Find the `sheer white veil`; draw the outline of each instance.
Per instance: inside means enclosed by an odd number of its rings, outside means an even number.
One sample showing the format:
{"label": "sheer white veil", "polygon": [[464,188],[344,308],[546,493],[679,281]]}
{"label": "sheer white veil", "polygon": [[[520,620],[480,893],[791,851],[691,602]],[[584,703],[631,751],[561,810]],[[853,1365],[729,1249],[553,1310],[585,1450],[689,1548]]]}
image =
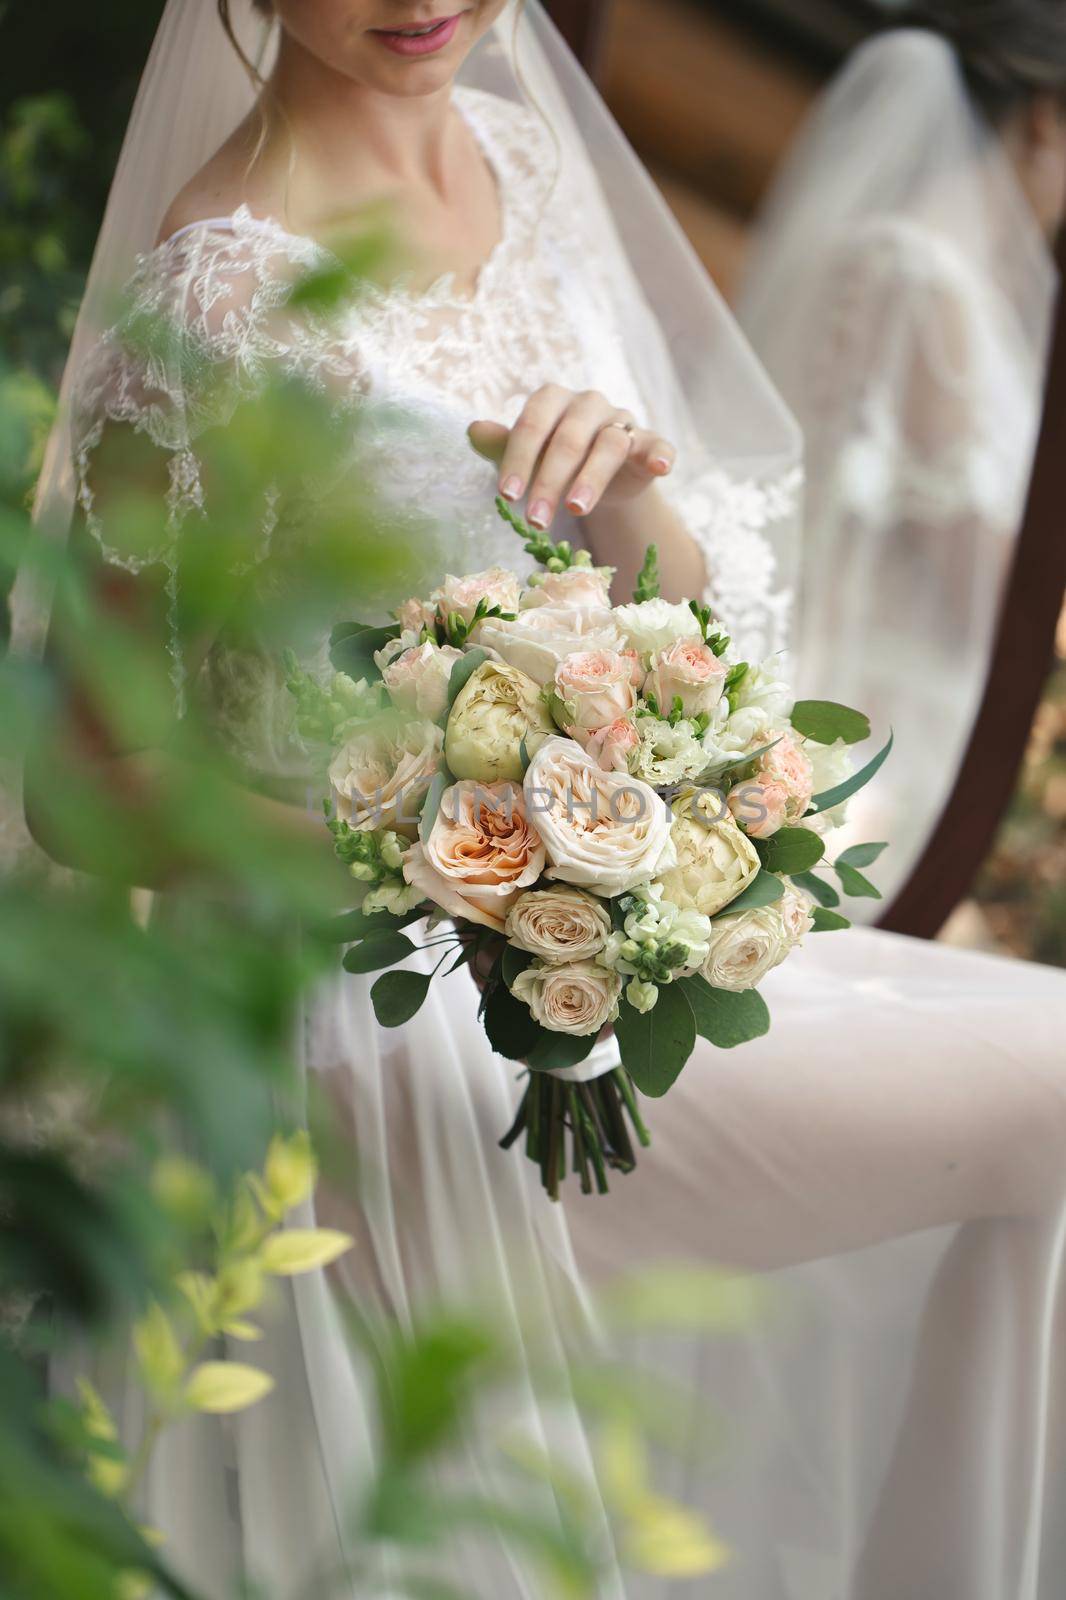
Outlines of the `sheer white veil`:
{"label": "sheer white veil", "polygon": [[942,812],[984,687],[1002,584],[1023,510],[1038,421],[1057,276],[1052,256],[1000,137],[976,105],[953,47],[932,31],[902,29],[879,36],[856,53],[822,99],[777,181],[761,222],[740,299],[740,322],[805,432],[808,454],[807,508],[796,626],[799,688],[851,700],[897,731],[897,753],[854,814],[894,845],[879,871],[889,892],[904,881]]}
{"label": "sheer white veil", "polygon": [[[464,66],[459,83],[530,105],[548,121],[562,163],[593,170],[599,214],[581,222],[619,248],[608,249],[630,360],[659,428],[679,444],[690,486],[698,486],[702,471],[722,472],[742,487],[754,482],[785,492],[777,497],[771,537],[779,569],[772,588],[774,614],[752,618],[752,630],[780,644],[795,547],[795,525],[787,510],[788,486],[796,483],[802,447],[797,429],[658,191],[537,0],[520,9],[512,2]],[[67,421],[72,386],[88,351],[110,321],[115,299],[140,253],[151,249],[168,203],[251,108],[257,90],[222,33],[214,0],[168,0],[139,89],[96,249],[64,379],[60,419],[50,442],[37,497],[37,519],[47,530],[65,534],[74,501]],[[276,30],[252,10],[248,0],[235,0],[234,28],[249,59],[267,71]],[[23,593],[16,605],[16,631],[26,642],[39,635],[48,607]]]}

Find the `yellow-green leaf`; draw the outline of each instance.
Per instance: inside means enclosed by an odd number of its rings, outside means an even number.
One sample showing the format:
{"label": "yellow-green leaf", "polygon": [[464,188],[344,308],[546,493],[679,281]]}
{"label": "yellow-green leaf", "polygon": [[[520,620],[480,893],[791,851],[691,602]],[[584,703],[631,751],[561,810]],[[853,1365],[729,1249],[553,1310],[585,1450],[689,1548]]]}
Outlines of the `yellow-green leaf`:
{"label": "yellow-green leaf", "polygon": [[317,1178],[317,1166],[309,1135],[305,1130],[300,1130],[287,1139],[277,1134],[272,1140],[268,1150],[263,1176],[265,1187],[283,1214],[299,1205],[312,1194]]}
{"label": "yellow-green leaf", "polygon": [[254,1324],[243,1320],[235,1320],[224,1323],[222,1330],[225,1334],[238,1340],[248,1342],[257,1341],[263,1338],[263,1331]]}
{"label": "yellow-green leaf", "polygon": [[199,1411],[220,1414],[229,1414],[248,1408],[270,1393],[274,1386],[274,1381],[267,1373],[239,1362],[204,1362],[193,1370],[185,1389],[185,1400],[190,1407]]}
{"label": "yellow-green leaf", "polygon": [[684,1580],[717,1572],[729,1562],[731,1552],[709,1530],[698,1516],[684,1508],[650,1495],[636,1508],[625,1530],[624,1551],[627,1563],[638,1570],[665,1579]]}
{"label": "yellow-green leaf", "polygon": [[338,1230],[322,1229],[291,1229],[272,1234],[265,1241],[260,1258],[264,1270],[272,1274],[285,1276],[304,1273],[329,1264],[350,1249],[355,1242],[351,1236]]}
{"label": "yellow-green leaf", "polygon": [[165,1396],[172,1394],[186,1370],[186,1358],[167,1315],[157,1302],[152,1302],[147,1313],[135,1324],[132,1335],[135,1353],[146,1383],[155,1393]]}

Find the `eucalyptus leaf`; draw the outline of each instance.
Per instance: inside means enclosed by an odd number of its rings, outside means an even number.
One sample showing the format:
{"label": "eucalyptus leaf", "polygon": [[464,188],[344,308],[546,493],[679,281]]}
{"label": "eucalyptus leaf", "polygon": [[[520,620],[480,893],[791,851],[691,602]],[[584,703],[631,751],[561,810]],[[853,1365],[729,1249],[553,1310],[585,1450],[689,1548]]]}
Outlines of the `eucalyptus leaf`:
{"label": "eucalyptus leaf", "polygon": [[726,907],[719,915],[722,918],[732,917],[751,910],[763,908],[774,904],[781,900],[785,891],[782,879],[764,868],[744,892]]}
{"label": "eucalyptus leaf", "polygon": [[842,853],[837,859],[836,864],[859,869],[868,867],[874,864],[888,847],[888,843],[867,843],[853,846]]}
{"label": "eucalyptus leaf", "polygon": [[623,1064],[640,1091],[651,1098],[662,1098],[674,1084],[693,1052],[697,1034],[696,1020],[683,984],[675,983],[660,987],[657,1004],[650,1012],[640,1013],[623,998],[615,1028]]}
{"label": "eucalyptus leaf", "polygon": [[733,1049],[766,1035],[770,1028],[770,1013],[761,996],[755,990],[736,993],[713,988],[701,975],[681,980],[680,984],[690,1004],[699,1035],[720,1049]]}
{"label": "eucalyptus leaf", "polygon": [[449,714],[455,702],[473,675],[489,658],[487,651],[476,646],[464,653],[461,659],[454,663],[449,679],[448,694],[448,706]]}
{"label": "eucalyptus leaf", "polygon": [[824,857],[825,847],[821,836],[809,829],[795,827],[782,829],[768,839],[752,841],[766,871],[790,876],[808,871]]}
{"label": "eucalyptus leaf", "polygon": [[795,886],[807,892],[824,908],[832,909],[840,905],[840,895],[834,887],[811,872],[792,875],[792,881]]}
{"label": "eucalyptus leaf", "polygon": [[344,970],[353,974],[367,974],[393,966],[413,955],[417,949],[411,940],[401,933],[392,930],[369,934],[362,942],[346,952],[343,961]]}
{"label": "eucalyptus leaf", "polygon": [[848,930],[853,926],[848,919],[836,912],[819,906],[813,913],[813,924],[812,931],[817,933]]}
{"label": "eucalyptus leaf", "polygon": [[851,898],[864,898],[880,900],[884,897],[876,886],[854,868],[838,860],[834,867],[845,895]]}
{"label": "eucalyptus leaf", "polygon": [[345,624],[336,629],[331,637],[330,656],[333,667],[357,681],[361,679],[377,680],[381,675],[374,659],[375,653],[400,636],[401,631],[398,625],[376,628],[365,627],[355,624]]}
{"label": "eucalyptus leaf", "polygon": [[487,1000],[483,1015],[483,1023],[487,1037],[494,1052],[510,1060],[523,1061],[536,1048],[544,1032],[527,1005],[516,998],[504,984],[499,983]]}
{"label": "eucalyptus leaf", "polygon": [[857,773],[832,789],[814,796],[811,803],[811,811],[815,813],[823,813],[834,808],[851,798],[868,784],[885,763],[894,746],[894,735],[890,735],[888,742],[880,752],[863,768]]}
{"label": "eucalyptus leaf", "polygon": [[791,714],[790,721],[796,732],[823,745],[830,745],[841,739],[848,745],[860,743],[869,738],[871,730],[869,719],[865,714],[831,701],[808,700],[797,702]]}
{"label": "eucalyptus leaf", "polygon": [[372,989],[371,996],[378,1023],[385,1028],[396,1028],[402,1026],[417,1014],[427,998],[433,974],[400,971],[387,973],[376,981]]}
{"label": "eucalyptus leaf", "polygon": [[398,917],[386,911],[368,914],[360,910],[345,913],[325,923],[315,926],[312,931],[315,937],[325,943],[346,944],[362,939],[373,933],[398,931],[403,928],[424,919],[426,915],[425,909],[419,908]]}
{"label": "eucalyptus leaf", "polygon": [[434,777],[429,787],[421,810],[419,824],[419,837],[422,844],[427,844],[437,818],[444,795],[452,781],[450,774],[443,767]]}

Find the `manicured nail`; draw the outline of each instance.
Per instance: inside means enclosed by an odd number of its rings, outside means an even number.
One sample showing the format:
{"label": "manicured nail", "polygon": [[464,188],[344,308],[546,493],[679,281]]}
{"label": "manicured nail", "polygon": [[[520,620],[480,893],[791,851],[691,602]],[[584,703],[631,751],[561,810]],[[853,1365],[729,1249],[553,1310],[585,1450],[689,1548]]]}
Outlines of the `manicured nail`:
{"label": "manicured nail", "polygon": [[509,501],[518,500],[521,496],[523,488],[523,482],[517,475],[508,476],[502,483],[500,491],[502,496]]}
{"label": "manicured nail", "polygon": [[672,463],[665,457],[660,456],[652,459],[651,464],[652,470],[661,475],[667,475],[672,469]]}
{"label": "manicured nail", "polygon": [[546,529],[552,519],[552,508],[546,500],[537,500],[529,509],[528,519],[531,526],[540,530]]}
{"label": "manicured nail", "polygon": [[566,501],[569,510],[578,515],[587,513],[590,507],[592,498],[591,493],[588,489],[582,487],[574,490]]}

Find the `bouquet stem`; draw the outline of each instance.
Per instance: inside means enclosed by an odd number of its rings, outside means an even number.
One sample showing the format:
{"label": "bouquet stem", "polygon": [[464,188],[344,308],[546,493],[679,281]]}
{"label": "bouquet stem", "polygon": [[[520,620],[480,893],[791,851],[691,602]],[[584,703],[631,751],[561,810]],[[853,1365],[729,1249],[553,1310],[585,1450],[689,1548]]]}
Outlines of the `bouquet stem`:
{"label": "bouquet stem", "polygon": [[526,1156],[539,1167],[543,1186],[552,1200],[557,1201],[568,1170],[578,1177],[583,1194],[609,1192],[608,1170],[626,1174],[635,1169],[637,1159],[634,1145],[647,1148],[651,1141],[639,1112],[633,1084],[622,1067],[586,1084],[569,1084],[549,1074],[532,1072],[513,1126],[501,1141],[501,1147],[508,1150],[525,1134]]}

